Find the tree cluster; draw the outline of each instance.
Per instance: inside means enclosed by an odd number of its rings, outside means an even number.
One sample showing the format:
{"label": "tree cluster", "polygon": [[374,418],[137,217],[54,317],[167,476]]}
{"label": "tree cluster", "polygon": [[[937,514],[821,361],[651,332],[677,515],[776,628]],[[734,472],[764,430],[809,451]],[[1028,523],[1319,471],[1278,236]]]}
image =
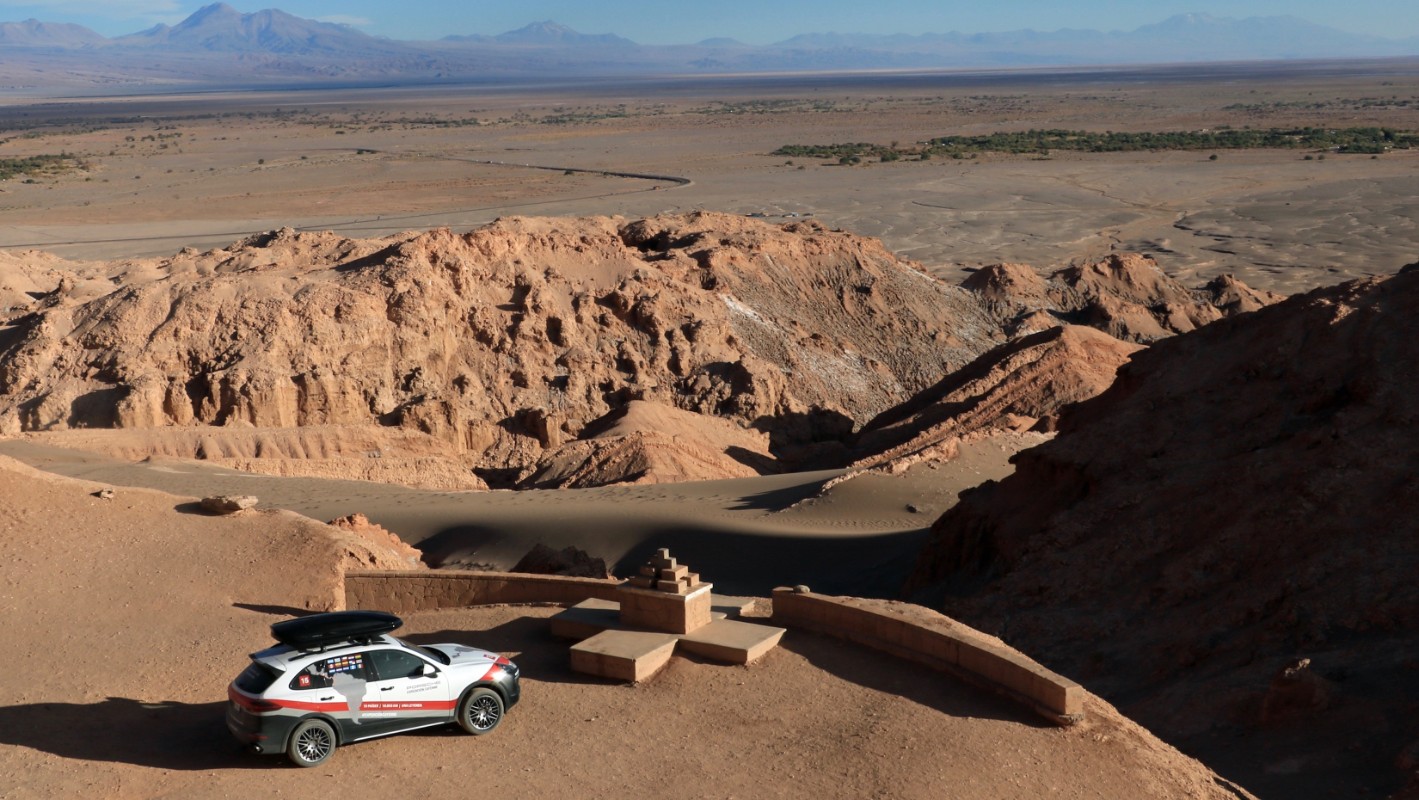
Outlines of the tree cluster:
{"label": "tree cluster", "polygon": [[1378,127],[1358,127],[1342,129],[1308,128],[1235,129],[1159,132],[1102,132],[1054,129],[1003,132],[973,136],[942,136],[907,147],[866,143],[845,143],[826,145],[786,145],[774,151],[773,155],[835,159],[844,164],[856,163],[866,157],[890,162],[909,155],[922,159],[938,156],[961,158],[981,153],[1034,154],[1047,155],[1052,151],[1114,152],[1180,150],[1227,150],[1261,148],[1327,150],[1343,153],[1380,154],[1392,149],[1409,149],[1419,144],[1419,134]]}

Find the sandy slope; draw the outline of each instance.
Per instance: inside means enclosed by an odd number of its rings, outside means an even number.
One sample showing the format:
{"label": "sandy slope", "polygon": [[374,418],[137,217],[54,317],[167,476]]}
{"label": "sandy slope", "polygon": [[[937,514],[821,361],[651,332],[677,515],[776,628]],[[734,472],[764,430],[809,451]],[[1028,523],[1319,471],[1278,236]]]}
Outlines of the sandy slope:
{"label": "sandy slope", "polygon": [[114,798],[367,795],[381,787],[418,796],[493,794],[506,797],[608,796],[651,785],[666,797],[1210,797],[1232,797],[1210,773],[1092,699],[1090,723],[1068,731],[1044,725],[1007,703],[921,669],[811,635],[791,635],[782,648],[750,668],[729,668],[678,659],[656,680],[633,688],[586,680],[567,670],[565,644],[552,641],[537,618],[551,612],[522,607],[415,614],[406,631],[421,641],[469,641],[514,655],[525,669],[525,698],[495,735],[477,740],[451,731],[428,732],[351,746],[322,768],[303,770],[240,752],[221,724],[223,689],[250,651],[264,644],[268,623],[327,600],[336,579],[334,535],[291,514],[255,513],[220,519],[186,513],[184,499],[147,490],[120,487],[111,501],[92,497],[95,485],[37,473],[0,459],[0,557],[4,557],[7,642],[0,663],[0,794],[8,798],[98,796]]}
{"label": "sandy slope", "polygon": [[957,493],[984,480],[1009,474],[1008,456],[1041,440],[1037,437],[1013,435],[966,445],[956,459],[944,465],[925,465],[900,477],[865,475],[822,493],[821,488],[837,471],[691,483],[602,487],[597,489],[476,492],[433,492],[370,482],[264,477],[187,461],[159,460],[133,463],[19,439],[0,441],[0,453],[60,474],[121,485],[142,486],[184,495],[255,494],[266,508],[286,508],[323,521],[359,512],[422,548],[430,565],[511,567],[537,542],[557,548],[576,546],[627,574],[652,549],[666,545],[727,592],[766,595],[776,585],[806,583],[824,592],[893,596],[911,568],[930,521],[955,502]]}

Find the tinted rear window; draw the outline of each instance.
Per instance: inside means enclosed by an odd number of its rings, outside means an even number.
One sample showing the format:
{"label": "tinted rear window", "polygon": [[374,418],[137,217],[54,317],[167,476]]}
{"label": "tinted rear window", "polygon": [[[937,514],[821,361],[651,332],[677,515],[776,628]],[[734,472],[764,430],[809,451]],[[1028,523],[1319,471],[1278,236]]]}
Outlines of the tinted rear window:
{"label": "tinted rear window", "polygon": [[237,688],[252,694],[260,694],[272,685],[279,676],[276,671],[254,660],[247,667],[234,681]]}

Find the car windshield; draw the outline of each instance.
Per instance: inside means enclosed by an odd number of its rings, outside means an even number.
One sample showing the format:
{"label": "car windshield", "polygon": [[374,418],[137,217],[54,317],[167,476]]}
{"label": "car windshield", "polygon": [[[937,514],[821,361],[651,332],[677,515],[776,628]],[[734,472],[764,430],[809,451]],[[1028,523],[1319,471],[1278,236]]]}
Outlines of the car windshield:
{"label": "car windshield", "polygon": [[414,651],[445,665],[451,664],[450,658],[445,654],[435,649],[418,645],[396,637],[391,637],[404,647]]}

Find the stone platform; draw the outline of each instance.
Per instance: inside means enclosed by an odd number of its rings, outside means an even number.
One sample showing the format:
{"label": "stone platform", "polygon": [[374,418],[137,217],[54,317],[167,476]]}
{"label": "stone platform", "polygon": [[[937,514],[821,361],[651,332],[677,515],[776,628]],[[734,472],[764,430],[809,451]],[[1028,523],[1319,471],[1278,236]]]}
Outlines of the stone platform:
{"label": "stone platform", "polygon": [[559,638],[586,639],[572,647],[572,669],[582,673],[631,682],[644,680],[662,668],[677,649],[714,661],[730,664],[749,664],[761,657],[779,643],[786,629],[727,619],[725,611],[711,611],[712,621],[688,633],[650,631],[625,625],[616,602],[591,599],[564,610],[551,618],[551,632]]}
{"label": "stone platform", "polygon": [[786,629],[725,619],[714,621],[680,638],[680,646],[687,651],[711,660],[736,664],[748,664],[758,659],[778,644]]}
{"label": "stone platform", "polygon": [[[627,625],[620,615],[620,604],[615,601],[592,598],[581,602],[564,610],[550,619],[552,635],[565,639],[584,639],[606,630],[618,629],[635,630],[636,626]],[[710,622],[736,619],[753,605],[754,599],[716,595],[710,595]]]}
{"label": "stone platform", "polygon": [[623,681],[638,682],[647,679],[660,670],[672,657],[678,641],[676,635],[663,633],[607,630],[595,635],[571,647],[571,666],[575,671]]}
{"label": "stone platform", "polygon": [[678,648],[713,661],[734,664],[749,664],[776,646],[786,629],[733,620],[753,601],[711,595],[711,586],[661,550],[641,570],[639,575],[617,588],[618,601],[589,598],[551,617],[550,628],[555,637],[584,640],[570,648],[574,671],[618,680],[639,681],[647,679],[663,667]]}

